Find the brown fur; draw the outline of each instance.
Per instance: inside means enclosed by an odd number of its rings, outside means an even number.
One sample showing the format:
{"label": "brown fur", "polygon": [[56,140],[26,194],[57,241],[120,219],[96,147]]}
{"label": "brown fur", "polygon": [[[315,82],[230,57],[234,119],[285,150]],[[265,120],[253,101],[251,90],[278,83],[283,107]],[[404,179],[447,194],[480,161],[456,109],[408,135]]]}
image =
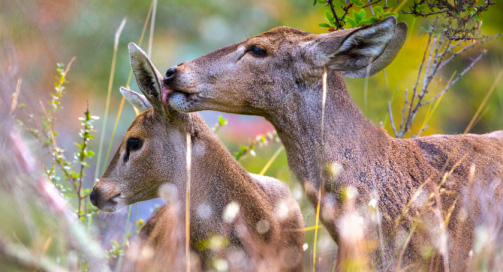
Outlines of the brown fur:
{"label": "brown fur", "polygon": [[[187,261],[185,254],[185,232],[184,223],[180,222],[181,216],[178,203],[170,203],[159,208],[157,212],[152,216],[141,230],[139,235],[126,252],[125,262],[122,271],[126,272],[131,271],[153,272],[158,271],[163,271],[168,268],[172,271],[183,271],[186,269]],[[201,271],[200,266],[196,265],[198,260],[192,256],[190,271]]]}
{"label": "brown fur", "polygon": [[[304,240],[304,234],[295,230],[303,227],[302,217],[297,203],[291,196],[287,187],[275,179],[250,174],[240,166],[213,133],[198,113],[179,113],[165,108],[160,100],[160,91],[152,82],[159,82],[155,69],[141,50],[133,45],[129,45],[133,69],[139,86],[148,99],[129,90],[121,90],[143,101],[142,105],[152,104],[154,109],[149,109],[138,115],[128,130],[119,148],[104,174],[93,190],[92,197],[93,204],[106,211],[114,211],[123,206],[158,197],[158,190],[161,185],[168,186],[168,194],[175,194],[177,204],[182,212],[176,212],[174,207],[164,207],[150,220],[142,234],[147,237],[146,246],[160,250],[161,256],[155,254],[153,260],[163,260],[168,262],[179,255],[179,247],[169,243],[184,244],[172,238],[179,237],[180,225],[185,226],[186,156],[186,134],[190,135],[192,152],[190,203],[190,240],[191,250],[200,258],[202,270],[211,269],[214,258],[222,258],[228,261],[230,271],[300,271],[302,267],[302,247]],[[227,221],[223,219],[225,210],[231,202],[236,202],[240,209],[235,218]],[[220,249],[209,249],[206,241],[216,236],[222,237],[227,245]],[[144,141],[140,149],[128,152],[128,141],[132,137]],[[285,218],[278,217],[276,213],[278,207],[286,203],[288,211]],[[242,256],[243,260],[236,264],[233,256]],[[260,230],[257,225],[268,224],[268,228]],[[167,198],[168,204],[173,203],[173,199]],[[175,216],[175,222],[169,222]],[[151,264],[142,260],[142,264]],[[160,263],[154,263],[156,268]]]}
{"label": "brown fur", "polygon": [[[399,219],[403,209],[421,187],[427,196],[437,191],[443,176],[450,172],[439,196],[434,199],[433,209],[423,213],[429,221],[423,221],[425,235],[418,234],[413,237],[402,258],[404,266],[421,261],[421,246],[438,242],[427,232],[441,225],[434,210],[441,211],[440,218],[446,218],[450,208],[454,207],[447,229],[448,258],[451,268],[464,271],[473,239],[474,225],[481,219],[477,201],[473,199],[473,209],[464,209],[462,193],[468,190],[470,167],[475,166],[473,186],[486,187],[503,177],[503,131],[482,135],[438,135],[413,139],[394,139],[381,128],[366,119],[348,94],[342,75],[361,77],[377,72],[391,62],[402,45],[406,35],[406,26],[391,18],[372,26],[317,35],[286,27],[280,27],[182,64],[176,68],[176,72],[163,80],[164,85],[172,91],[169,98],[170,106],[183,111],[213,110],[263,116],[274,125],[286,149],[289,166],[303,185],[310,201],[316,207],[321,200],[321,210],[331,210],[320,218],[337,244],[342,241],[337,225],[343,212],[343,201],[338,192],[349,185],[358,189],[357,202],[365,207],[373,197],[372,192],[377,192],[379,207],[383,215],[382,230],[385,243],[385,257],[375,257],[385,261],[373,264],[387,271],[397,260],[399,248],[395,248],[394,241],[386,238],[410,229],[412,221],[404,219],[395,229],[395,221]],[[322,76],[324,67],[328,68],[328,88],[324,113],[324,135],[321,134],[322,98]],[[266,50],[268,57],[258,57],[246,52],[254,44]],[[341,165],[343,170],[335,177],[326,171],[327,166],[334,163]],[[358,49],[367,47],[373,43],[385,45],[372,51],[378,54],[368,54]],[[423,208],[412,205],[405,217],[411,219]],[[347,40],[359,44],[342,53],[338,51]],[[362,74],[360,58],[368,59],[369,74]],[[494,198],[502,198],[502,185],[494,187]],[[461,208],[470,212],[466,220],[460,213]],[[322,194],[318,199],[318,190],[323,183]],[[352,38],[361,34],[364,38]]]}

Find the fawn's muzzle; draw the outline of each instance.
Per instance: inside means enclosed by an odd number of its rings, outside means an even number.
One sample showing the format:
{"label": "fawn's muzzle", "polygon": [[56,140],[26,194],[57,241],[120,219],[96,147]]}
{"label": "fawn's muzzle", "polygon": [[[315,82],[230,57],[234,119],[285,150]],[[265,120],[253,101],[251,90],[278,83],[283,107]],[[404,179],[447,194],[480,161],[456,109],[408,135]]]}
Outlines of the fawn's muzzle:
{"label": "fawn's muzzle", "polygon": [[93,188],[93,190],[90,195],[90,199],[91,203],[99,209],[103,211],[110,212],[114,212],[123,206],[124,202],[121,196],[121,193],[119,189],[115,184],[107,182],[104,183],[100,182]]}
{"label": "fawn's muzzle", "polygon": [[93,190],[90,195],[90,200],[93,205],[97,207],[98,207],[98,200],[99,196],[97,191],[93,189]]}

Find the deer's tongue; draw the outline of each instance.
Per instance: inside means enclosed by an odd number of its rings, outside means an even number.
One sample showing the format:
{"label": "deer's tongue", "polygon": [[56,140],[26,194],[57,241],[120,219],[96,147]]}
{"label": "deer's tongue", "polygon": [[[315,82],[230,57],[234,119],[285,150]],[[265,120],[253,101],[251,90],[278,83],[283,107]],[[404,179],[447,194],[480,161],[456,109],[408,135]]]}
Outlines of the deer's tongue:
{"label": "deer's tongue", "polygon": [[164,105],[168,106],[169,105],[168,96],[169,94],[173,92],[173,90],[166,88],[168,87],[163,87],[162,90],[162,103],[163,101]]}

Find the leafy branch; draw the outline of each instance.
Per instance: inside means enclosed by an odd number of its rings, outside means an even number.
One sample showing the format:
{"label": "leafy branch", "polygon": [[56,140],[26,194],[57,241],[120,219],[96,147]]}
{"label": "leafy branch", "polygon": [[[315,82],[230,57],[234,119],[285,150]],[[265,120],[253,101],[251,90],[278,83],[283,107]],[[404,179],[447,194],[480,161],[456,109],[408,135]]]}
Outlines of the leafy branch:
{"label": "leafy branch", "polygon": [[[416,80],[409,99],[409,91],[405,89],[405,97],[402,109],[402,117],[398,129],[395,125],[395,122],[391,108],[391,103],[388,101],[388,111],[393,131],[396,137],[403,138],[410,129],[417,114],[422,107],[438,99],[445,93],[469,71],[487,52],[485,49],[481,49],[477,57],[471,60],[470,64],[463,69],[458,75],[454,74],[443,89],[429,99],[425,99],[430,93],[430,86],[432,82],[441,70],[454,59],[463,53],[499,36],[487,37],[480,38],[479,41],[468,43],[460,41],[456,42],[451,39],[431,26],[423,27],[423,30],[428,32],[428,39],[418,71]],[[413,137],[419,136],[426,128],[422,128],[420,132]]]}
{"label": "leafy branch", "polygon": [[219,115],[219,118],[216,124],[212,127],[212,131],[215,133],[217,133],[223,126],[227,125],[228,121],[224,118],[222,117],[224,116]]}
{"label": "leafy branch", "polygon": [[496,3],[489,0],[485,0],[482,5],[477,5],[478,0],[455,0],[451,1],[441,0],[435,0],[431,1],[427,0],[415,0],[412,6],[409,7],[409,11],[403,11],[404,14],[409,14],[415,17],[421,17],[425,18],[431,16],[440,16],[446,20],[441,23],[439,27],[446,37],[450,40],[458,41],[461,40],[465,41],[475,39],[480,39],[479,30],[482,24],[482,13],[488,10],[489,6],[493,5]]}
{"label": "leafy branch", "polygon": [[[325,11],[325,16],[328,23],[321,23],[317,25],[326,28],[331,32],[332,31],[343,29],[346,24],[349,23],[351,27],[357,27],[372,24],[390,16],[397,16],[398,14],[390,11],[386,0],[384,7],[376,6],[372,6],[382,1],[383,0],[377,0],[373,2],[369,0],[367,5],[360,0],[346,0],[345,5],[339,7],[342,12],[342,15],[338,15],[333,0],[314,0],[313,6],[319,3],[329,7],[329,9]],[[348,16],[351,8],[359,6],[360,11],[353,10],[352,17]],[[368,17],[364,9],[369,7],[372,15]]]}
{"label": "leafy branch", "polygon": [[261,134],[256,136],[255,139],[251,141],[249,145],[246,146],[242,145],[239,148],[239,150],[233,153],[234,158],[238,161],[244,157],[245,156],[249,154],[253,156],[257,156],[255,151],[257,147],[261,147],[266,146],[270,143],[275,142],[280,142],[279,138],[276,131],[275,131],[271,133]]}
{"label": "leafy branch", "polygon": [[[95,208],[87,202],[87,197],[92,189],[83,187],[83,180],[85,176],[85,168],[90,165],[86,162],[94,156],[94,151],[89,150],[89,144],[94,138],[94,134],[93,122],[99,118],[91,115],[88,109],[84,112],[84,117],[79,118],[82,127],[79,133],[81,139],[81,143],[75,143],[77,149],[74,154],[74,162],[69,161],[64,154],[64,150],[58,145],[57,140],[58,134],[55,129],[56,114],[63,108],[61,103],[65,90],[66,76],[75,58],[73,58],[66,67],[63,63],[58,63],[56,71],[57,75],[54,85],[54,92],[50,94],[51,99],[47,102],[48,108],[41,101],[40,103],[43,113],[41,122],[37,122],[34,118],[33,114],[30,114],[30,124],[26,124],[19,120],[17,122],[23,126],[37,140],[38,140],[51,156],[52,162],[52,166],[44,166],[45,172],[49,179],[65,197],[69,201],[76,199],[76,212],[79,220],[96,212]],[[62,182],[58,172],[60,172],[66,182]],[[36,127],[36,123],[41,123],[41,128]],[[23,108],[24,104],[20,104],[18,108]]]}

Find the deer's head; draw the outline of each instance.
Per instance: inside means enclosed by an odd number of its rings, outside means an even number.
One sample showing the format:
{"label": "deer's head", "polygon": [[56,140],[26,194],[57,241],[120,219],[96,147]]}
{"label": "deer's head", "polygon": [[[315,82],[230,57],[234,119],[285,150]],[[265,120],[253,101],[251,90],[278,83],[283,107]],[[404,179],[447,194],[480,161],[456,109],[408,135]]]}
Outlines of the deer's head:
{"label": "deer's head", "polygon": [[185,177],[185,160],[179,160],[185,157],[185,131],[190,131],[188,114],[178,113],[163,105],[161,98],[161,82],[159,73],[142,50],[131,42],[129,49],[132,68],[138,85],[144,96],[122,87],[121,92],[131,104],[141,111],[127,131],[115,155],[106,170],[103,176],[95,186],[90,196],[91,202],[101,210],[109,212],[114,212],[127,205],[157,197],[160,185],[165,182],[175,182]]}
{"label": "deer's head", "polygon": [[168,70],[163,80],[163,101],[177,110],[188,112],[203,110],[215,110],[227,112],[265,116],[278,108],[289,97],[319,87],[324,68],[339,71],[343,77],[366,77],[376,73],[388,65],[394,58],[405,41],[407,27],[405,23],[397,23],[393,16],[373,25],[323,34],[315,35],[291,27],[279,27],[250,38],[242,42],[225,47],[191,61],[183,63]]}

